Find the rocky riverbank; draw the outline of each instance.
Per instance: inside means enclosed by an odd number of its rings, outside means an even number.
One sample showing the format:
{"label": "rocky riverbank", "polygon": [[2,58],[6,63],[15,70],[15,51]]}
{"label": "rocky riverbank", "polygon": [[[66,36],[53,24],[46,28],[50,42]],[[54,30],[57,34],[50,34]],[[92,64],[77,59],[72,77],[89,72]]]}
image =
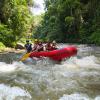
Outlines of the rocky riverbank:
{"label": "rocky riverbank", "polygon": [[21,53],[25,51],[24,46],[23,44],[19,43],[17,44],[16,44],[15,48],[6,47],[2,48],[0,48],[0,53],[6,53],[4,52],[15,53]]}
{"label": "rocky riverbank", "polygon": [[6,47],[8,48],[0,49],[0,53],[8,53],[6,52],[13,53],[20,53],[25,52],[25,49],[20,49],[10,48]]}

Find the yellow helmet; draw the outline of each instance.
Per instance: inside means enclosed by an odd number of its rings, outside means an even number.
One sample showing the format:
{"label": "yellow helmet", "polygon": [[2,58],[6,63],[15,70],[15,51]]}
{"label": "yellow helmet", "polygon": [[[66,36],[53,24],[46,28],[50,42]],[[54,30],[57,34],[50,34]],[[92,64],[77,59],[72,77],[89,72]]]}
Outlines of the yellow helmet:
{"label": "yellow helmet", "polygon": [[36,42],[39,40],[37,39],[33,40]]}
{"label": "yellow helmet", "polygon": [[52,43],[56,43],[56,41],[54,39]]}

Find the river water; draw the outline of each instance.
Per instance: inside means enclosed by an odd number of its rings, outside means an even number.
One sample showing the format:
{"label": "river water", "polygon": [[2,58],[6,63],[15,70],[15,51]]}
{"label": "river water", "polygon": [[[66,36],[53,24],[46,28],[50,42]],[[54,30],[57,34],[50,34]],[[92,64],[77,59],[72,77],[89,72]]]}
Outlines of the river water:
{"label": "river water", "polygon": [[[8,53],[0,54],[0,100],[100,100],[100,47],[95,46],[81,45],[75,45],[78,49],[78,53],[75,57],[71,57],[67,59],[60,64],[55,63],[52,61],[46,58],[38,60],[31,61],[30,59],[24,62],[18,61],[18,60],[22,54]],[[61,48],[67,46],[64,44],[60,44],[59,47]]]}

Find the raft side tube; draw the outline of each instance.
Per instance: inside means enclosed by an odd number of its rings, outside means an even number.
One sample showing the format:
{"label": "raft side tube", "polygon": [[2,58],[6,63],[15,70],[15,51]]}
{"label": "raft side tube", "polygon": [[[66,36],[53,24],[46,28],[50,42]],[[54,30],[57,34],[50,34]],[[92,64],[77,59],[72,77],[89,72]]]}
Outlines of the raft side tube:
{"label": "raft side tube", "polygon": [[33,57],[38,57],[43,56],[44,57],[48,57],[54,60],[57,60],[58,61],[63,59],[69,57],[73,56],[77,54],[77,49],[78,48],[74,47],[70,46],[72,47],[66,47],[64,48],[51,51],[46,51],[36,52],[32,52],[30,55],[31,59]]}

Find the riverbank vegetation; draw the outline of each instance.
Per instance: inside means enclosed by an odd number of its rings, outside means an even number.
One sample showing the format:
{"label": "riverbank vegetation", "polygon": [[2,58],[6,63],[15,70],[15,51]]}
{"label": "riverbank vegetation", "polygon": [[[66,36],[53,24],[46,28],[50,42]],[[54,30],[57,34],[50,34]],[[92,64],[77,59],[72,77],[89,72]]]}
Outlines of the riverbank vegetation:
{"label": "riverbank vegetation", "polygon": [[33,0],[1,0],[0,3],[0,48],[2,47],[4,48],[5,46],[10,47],[14,47],[16,43],[20,40],[26,40],[26,37],[34,39],[35,38],[41,39],[44,40],[51,40],[49,41],[56,40],[57,42],[70,43],[80,43],[95,44],[100,45],[100,0],[44,0],[45,6],[45,13],[39,16],[34,16],[30,10],[30,6],[31,8],[33,5]]}
{"label": "riverbank vegetation", "polygon": [[13,47],[16,43],[18,41],[24,36],[25,36],[25,34],[29,32],[31,27],[32,27],[32,23],[33,17],[29,9],[29,7],[33,6],[32,0],[1,0],[0,3],[0,42],[1,42],[6,46]]}
{"label": "riverbank vegetation", "polygon": [[35,35],[34,37],[36,38],[47,39],[53,41],[51,40],[56,40],[58,42],[64,42],[83,43],[96,44],[100,45],[100,0],[45,0],[45,11],[46,11],[44,15],[43,19],[40,25],[37,26],[35,30],[36,30]]}

